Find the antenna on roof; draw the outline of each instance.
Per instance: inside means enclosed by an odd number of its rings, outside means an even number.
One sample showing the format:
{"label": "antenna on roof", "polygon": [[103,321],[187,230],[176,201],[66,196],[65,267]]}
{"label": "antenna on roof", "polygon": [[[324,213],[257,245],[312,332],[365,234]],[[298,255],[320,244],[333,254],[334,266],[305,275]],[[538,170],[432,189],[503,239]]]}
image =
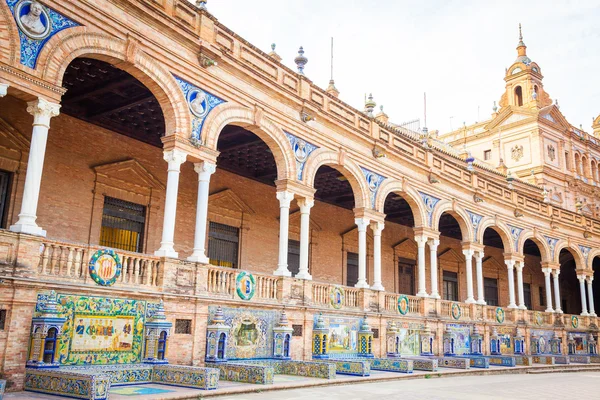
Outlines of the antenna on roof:
{"label": "antenna on roof", "polygon": [[331,37],[331,56],[330,75],[330,79],[332,82],[334,78],[333,77],[333,37]]}
{"label": "antenna on roof", "polygon": [[427,131],[427,105],[426,92],[424,92],[424,131]]}
{"label": "antenna on roof", "polygon": [[[331,49],[330,70],[330,78],[329,85],[327,88],[326,92],[335,97],[339,97],[339,91],[335,86],[335,84],[333,76],[333,37],[331,37]],[[366,102],[366,97],[365,100]]]}

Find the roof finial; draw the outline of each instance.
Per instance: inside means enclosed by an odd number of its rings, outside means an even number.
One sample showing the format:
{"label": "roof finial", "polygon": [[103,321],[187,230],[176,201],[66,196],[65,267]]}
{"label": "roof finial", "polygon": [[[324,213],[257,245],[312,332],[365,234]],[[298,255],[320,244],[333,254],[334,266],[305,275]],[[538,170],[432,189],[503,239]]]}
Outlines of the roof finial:
{"label": "roof finial", "polygon": [[302,46],[300,46],[298,53],[298,55],[294,60],[297,66],[299,74],[304,75],[304,68],[308,61],[308,60],[304,55],[304,51]]}
{"label": "roof finial", "polygon": [[335,86],[335,84],[333,76],[333,37],[331,37],[331,55],[330,74],[330,78],[329,85],[326,90],[326,92],[334,96],[334,97],[338,97],[339,95],[339,91]]}
{"label": "roof finial", "polygon": [[196,0],[196,7],[197,5],[200,9],[204,10],[208,9],[206,7],[207,0]]}
{"label": "roof finial", "polygon": [[276,60],[280,62],[282,59],[277,53],[275,49],[276,49],[276,43],[272,43],[271,46],[271,51],[268,55],[275,59]]}
{"label": "roof finial", "polygon": [[[524,43],[522,33],[522,28],[520,22],[519,25],[519,41],[517,49],[522,48],[520,47],[526,48],[526,46]],[[519,55],[523,55],[525,54],[521,54],[519,52]],[[523,50],[523,53],[526,51],[524,50]]]}
{"label": "roof finial", "polygon": [[376,102],[374,101],[372,93],[370,93],[366,102],[365,103],[365,112],[366,112],[368,116],[372,117],[373,116],[373,112],[376,106]]}

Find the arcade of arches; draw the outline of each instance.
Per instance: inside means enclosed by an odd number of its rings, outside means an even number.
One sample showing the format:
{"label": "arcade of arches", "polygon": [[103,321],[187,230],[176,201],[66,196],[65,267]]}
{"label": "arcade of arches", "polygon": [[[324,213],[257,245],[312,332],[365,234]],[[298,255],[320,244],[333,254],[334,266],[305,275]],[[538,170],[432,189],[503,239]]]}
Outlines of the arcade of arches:
{"label": "arcade of arches", "polygon": [[[192,74],[146,55],[139,44],[126,44],[121,54],[112,44],[97,54],[83,42],[66,65],[60,55],[64,51],[57,39],[47,44],[56,48],[41,53],[37,69],[26,72],[56,92],[30,89],[20,75],[0,71],[0,256],[0,307],[6,310],[0,322],[0,354],[9,354],[0,366],[21,386],[25,361],[18,351],[26,347],[34,300],[42,287],[105,295],[162,297],[172,319],[191,321],[193,335],[173,334],[169,358],[174,362],[197,365],[203,358],[208,303],[216,301],[228,305],[245,303],[235,295],[235,278],[242,269],[256,276],[256,293],[249,304],[257,308],[287,305],[292,323],[305,329],[304,337],[294,337],[294,358],[310,358],[311,313],[323,310],[378,316],[378,329],[385,329],[387,312],[396,317],[398,295],[406,295],[419,307],[409,311],[410,321],[430,320],[439,341],[443,335],[443,321],[457,320],[448,307],[458,303],[464,317],[490,326],[489,312],[501,308],[511,315],[510,323],[547,324],[535,319],[540,315],[551,325],[565,326],[563,314],[578,315],[590,330],[596,323],[595,305],[600,297],[598,241],[594,238],[584,238],[573,224],[555,232],[533,213],[526,218],[514,217],[512,200],[469,201],[451,177],[435,183],[414,164],[435,157],[466,176],[471,176],[467,165],[399,134],[397,140],[410,143],[423,158],[412,160],[390,148],[388,158],[381,161],[340,122],[333,135],[318,143],[301,120],[285,121],[283,101],[273,109],[244,103],[210,77],[193,83]],[[111,288],[96,285],[88,278],[87,257],[102,247],[114,249],[123,259],[122,274]],[[329,293],[339,286],[346,295],[344,304],[333,304]],[[357,113],[357,120],[379,126],[373,116]],[[524,183],[508,195],[517,197],[520,189],[529,197],[531,188]],[[417,171],[412,178],[405,169],[404,163]],[[383,344],[375,343],[375,352],[385,353]],[[292,78],[305,85],[305,78],[295,74]],[[196,73],[210,74],[210,69],[199,68]],[[477,179],[488,179],[484,168]],[[0,65],[10,65],[3,56]],[[589,225],[600,223],[588,217]]]}

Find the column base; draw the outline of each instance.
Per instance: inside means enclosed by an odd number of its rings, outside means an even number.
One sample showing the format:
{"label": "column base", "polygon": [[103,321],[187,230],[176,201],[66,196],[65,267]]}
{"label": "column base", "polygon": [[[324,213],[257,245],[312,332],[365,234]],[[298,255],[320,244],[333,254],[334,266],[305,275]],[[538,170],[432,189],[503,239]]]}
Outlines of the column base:
{"label": "column base", "polygon": [[487,302],[483,300],[479,300],[475,303],[477,304],[482,305],[487,305]]}
{"label": "column base", "polygon": [[551,308],[548,308],[544,311],[548,313],[552,313],[555,311]]}
{"label": "column base", "polygon": [[46,237],[46,231],[41,228],[35,224],[19,224],[17,221],[17,224],[10,226],[9,230],[13,232],[20,233],[28,234],[37,236]]}
{"label": "column base", "polygon": [[372,290],[383,291],[385,290],[381,283],[374,283],[371,287]]}
{"label": "column base", "polygon": [[588,316],[591,315],[587,312],[583,312],[579,315],[584,316]]}
{"label": "column base", "polygon": [[429,297],[428,293],[426,291],[422,291],[421,293],[421,291],[416,294],[417,297]]}
{"label": "column base", "polygon": [[278,276],[282,276],[291,277],[291,273],[287,268],[287,266],[283,267],[285,268],[278,267],[278,269],[273,272],[273,275]]}
{"label": "column base", "polygon": [[510,304],[506,307],[508,308],[513,309],[518,309],[518,306],[515,304]]}
{"label": "column base", "polygon": [[597,317],[597,314],[594,312],[593,312],[588,315],[592,317]]}
{"label": "column base", "polygon": [[301,271],[295,276],[296,279],[311,280],[312,280],[312,276],[307,272]]}
{"label": "column base", "polygon": [[474,298],[470,298],[470,299],[465,300],[465,303],[470,304],[475,304],[476,302]]}
{"label": "column base", "polygon": [[203,254],[193,254],[187,258],[187,261],[195,262],[203,264],[209,264],[210,262],[209,258],[207,257]]}
{"label": "column base", "polygon": [[368,283],[365,281],[360,281],[356,283],[355,288],[363,288],[368,289],[369,287]]}
{"label": "column base", "polygon": [[155,251],[154,255],[160,257],[171,258],[178,259],[178,253],[173,250],[175,249],[162,249],[162,248],[156,251]]}
{"label": "column base", "polygon": [[437,293],[433,293],[428,297],[435,299],[441,299],[441,296]]}
{"label": "column base", "polygon": [[527,310],[527,307],[525,305],[521,305],[517,307],[522,310]]}
{"label": "column base", "polygon": [[558,310],[554,310],[554,313],[561,314],[563,314],[563,311],[560,309],[556,309]]}

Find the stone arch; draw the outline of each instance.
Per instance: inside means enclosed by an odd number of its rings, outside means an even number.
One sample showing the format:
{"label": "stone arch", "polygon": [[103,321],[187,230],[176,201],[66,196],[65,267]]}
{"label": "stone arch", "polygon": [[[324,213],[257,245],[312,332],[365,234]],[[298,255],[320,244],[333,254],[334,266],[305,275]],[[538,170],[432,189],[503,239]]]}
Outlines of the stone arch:
{"label": "stone arch", "polygon": [[320,148],[311,153],[305,165],[303,181],[309,187],[314,188],[314,182],[317,171],[322,166],[326,165],[336,169],[343,173],[352,187],[355,199],[355,208],[371,208],[370,200],[368,195],[369,189],[367,186],[366,179],[359,166],[353,161],[345,157],[341,157],[338,152],[323,148]]}
{"label": "stone arch", "polygon": [[[580,249],[575,245],[570,244],[566,239],[560,239],[555,246],[554,259],[553,261],[556,263],[560,263],[560,252],[564,249],[569,250],[575,261],[576,269],[587,269],[587,266],[585,264],[585,259]],[[591,256],[588,256],[588,263],[589,261]]]}
{"label": "stone arch", "polygon": [[65,70],[74,59],[80,57],[86,57],[98,59],[109,63],[133,76],[145,85],[157,99],[165,117],[165,135],[177,134],[186,138],[191,134],[191,119],[186,100],[179,86],[171,73],[163,66],[146,53],[140,43],[136,40],[130,39],[124,40],[112,37],[100,32],[93,31],[85,27],[75,27],[60,32],[50,39],[40,54],[37,65],[37,69],[41,74],[42,79],[57,86],[61,86]]}
{"label": "stone arch", "polygon": [[4,29],[0,29],[0,62],[2,62],[15,67],[19,58],[18,51],[20,44],[20,40],[17,27],[15,23],[9,8],[6,2],[0,2],[0,26],[6,27]]}
{"label": "stone arch", "polygon": [[594,258],[599,257],[600,257],[600,248],[596,248],[595,250],[593,247],[589,254],[588,259],[588,264],[586,267],[587,270],[593,271],[593,264]]}
{"label": "stone arch", "polygon": [[503,243],[504,253],[515,253],[514,246],[511,237],[510,230],[506,224],[502,221],[498,221],[493,217],[487,217],[483,218],[479,225],[477,237],[477,242],[483,244],[483,239],[486,228],[492,228],[500,237]]}
{"label": "stone arch", "polygon": [[518,243],[519,254],[523,254],[525,244],[526,240],[531,240],[537,245],[541,255],[541,262],[551,262],[551,251],[545,239],[537,234],[533,230],[527,229],[522,232],[522,233]]}
{"label": "stone arch", "polygon": [[406,183],[388,177],[380,186],[375,202],[375,207],[376,211],[383,213],[385,202],[389,194],[394,193],[402,197],[409,205],[411,209],[416,227],[428,227],[428,217],[421,197],[416,190]]}
{"label": "stone arch", "polygon": [[278,178],[296,180],[296,163],[289,141],[282,129],[263,115],[262,111],[253,110],[235,103],[222,103],[213,109],[209,114],[205,120],[201,135],[202,141],[206,147],[213,150],[217,150],[217,145],[219,136],[224,127],[228,125],[234,125],[242,127],[256,134],[260,139],[264,141],[272,152],[277,166]]}
{"label": "stone arch", "polygon": [[436,206],[432,215],[432,229],[439,230],[439,223],[441,216],[445,213],[452,215],[460,226],[463,242],[471,242],[474,238],[474,231],[468,215],[465,210],[454,202],[449,200],[441,200]]}

